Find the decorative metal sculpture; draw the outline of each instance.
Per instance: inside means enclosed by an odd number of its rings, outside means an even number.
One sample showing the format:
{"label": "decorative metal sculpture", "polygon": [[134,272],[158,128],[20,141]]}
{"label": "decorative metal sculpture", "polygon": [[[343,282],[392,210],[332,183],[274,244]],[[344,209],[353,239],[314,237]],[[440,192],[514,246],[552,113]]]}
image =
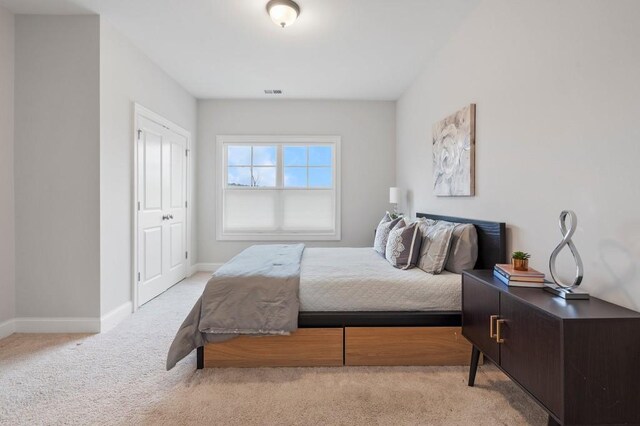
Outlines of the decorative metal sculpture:
{"label": "decorative metal sculpture", "polygon": [[[549,267],[552,279],[557,286],[548,286],[547,289],[553,293],[567,299],[580,299],[589,298],[588,293],[573,290],[581,284],[583,277],[583,264],[578,251],[571,239],[577,228],[577,216],[574,211],[566,210],[561,212],[559,219],[559,224],[563,238],[557,247],[552,252],[549,262]],[[556,269],[556,260],[558,255],[566,245],[572,253],[576,266],[576,275],[573,283],[569,284],[562,281],[558,276]],[[570,226],[567,228],[567,218],[570,218]]]}

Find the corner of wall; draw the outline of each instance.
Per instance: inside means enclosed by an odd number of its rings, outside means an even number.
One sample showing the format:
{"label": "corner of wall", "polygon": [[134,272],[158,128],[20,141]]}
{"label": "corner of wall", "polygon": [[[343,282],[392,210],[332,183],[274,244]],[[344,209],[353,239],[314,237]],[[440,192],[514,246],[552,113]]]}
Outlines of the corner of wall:
{"label": "corner of wall", "polygon": [[8,10],[0,6],[0,233],[1,237],[0,242],[0,296],[0,339],[13,333],[15,329],[14,320],[16,311],[15,258],[15,190],[14,167],[15,137],[15,16]]}

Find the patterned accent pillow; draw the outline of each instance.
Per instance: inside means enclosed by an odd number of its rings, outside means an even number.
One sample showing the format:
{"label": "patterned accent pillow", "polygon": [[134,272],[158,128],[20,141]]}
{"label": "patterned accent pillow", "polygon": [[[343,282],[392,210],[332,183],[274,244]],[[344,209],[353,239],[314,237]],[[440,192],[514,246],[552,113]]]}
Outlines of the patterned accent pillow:
{"label": "patterned accent pillow", "polygon": [[438,222],[427,228],[426,235],[423,236],[423,239],[417,266],[424,271],[433,274],[440,274],[444,268],[447,258],[455,225],[448,222]]}
{"label": "patterned accent pillow", "polygon": [[389,234],[386,247],[385,258],[395,267],[401,269],[409,269],[415,266],[419,256],[421,240],[418,222],[414,222],[408,225],[394,228]]}
{"label": "patterned accent pillow", "polygon": [[374,243],[374,249],[380,254],[384,256],[386,248],[387,241],[390,231],[403,219],[399,218],[395,219],[391,219],[388,211],[378,225],[376,231]]}

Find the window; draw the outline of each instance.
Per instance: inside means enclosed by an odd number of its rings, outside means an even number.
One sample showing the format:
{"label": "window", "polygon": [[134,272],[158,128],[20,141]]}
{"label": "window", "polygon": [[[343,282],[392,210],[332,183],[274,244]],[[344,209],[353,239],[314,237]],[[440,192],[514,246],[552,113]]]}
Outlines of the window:
{"label": "window", "polygon": [[223,240],[340,240],[339,193],[339,168],[340,138],[332,136],[311,137],[275,136],[218,136],[218,152],[220,176],[218,188],[217,219],[217,238]]}

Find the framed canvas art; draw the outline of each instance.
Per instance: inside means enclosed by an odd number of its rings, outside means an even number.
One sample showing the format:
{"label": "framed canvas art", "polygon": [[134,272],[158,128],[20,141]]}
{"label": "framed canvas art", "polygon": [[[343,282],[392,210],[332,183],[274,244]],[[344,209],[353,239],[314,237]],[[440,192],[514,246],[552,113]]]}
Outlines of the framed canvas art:
{"label": "framed canvas art", "polygon": [[476,104],[470,104],[435,124],[433,130],[432,150],[433,160],[434,195],[439,196],[475,196],[475,124]]}

